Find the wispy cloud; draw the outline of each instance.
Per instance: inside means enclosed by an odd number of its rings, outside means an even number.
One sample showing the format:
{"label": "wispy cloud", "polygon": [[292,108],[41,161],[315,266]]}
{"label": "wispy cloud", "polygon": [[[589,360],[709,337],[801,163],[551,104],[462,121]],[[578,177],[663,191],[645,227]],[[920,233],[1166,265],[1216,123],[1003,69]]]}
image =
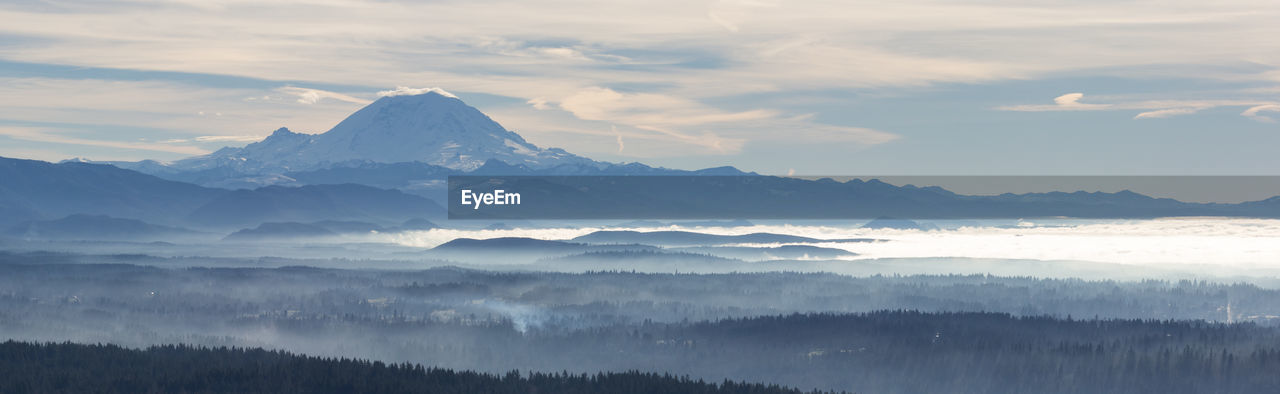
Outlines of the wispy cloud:
{"label": "wispy cloud", "polygon": [[1020,105],[998,107],[998,109],[1008,111],[1034,112],[1055,111],[1078,111],[1101,110],[1113,109],[1113,105],[1107,104],[1083,103],[1081,101],[1084,97],[1084,93],[1069,93],[1058,96],[1053,99],[1054,104],[1042,104]]}
{"label": "wispy cloud", "polygon": [[740,29],[737,25],[719,16],[716,12],[712,11],[707,14],[708,19],[714,23],[724,28],[728,31],[733,33],[737,33]]}
{"label": "wispy cloud", "polygon": [[199,136],[194,138],[195,141],[202,142],[255,142],[263,139],[265,136],[243,135],[220,135],[218,136]]}
{"label": "wispy cloud", "polygon": [[192,146],[178,146],[160,143],[132,142],[91,139],[61,135],[45,129],[20,127],[0,127],[0,135],[14,139],[48,143],[105,147],[132,150],[140,150],[195,155],[206,154],[210,151]]}
{"label": "wispy cloud", "polygon": [[559,107],[582,119],[612,121],[633,125],[672,126],[694,126],[714,123],[754,121],[778,116],[776,112],[767,110],[757,110],[733,112],[722,111],[691,100],[669,95],[649,93],[622,93],[608,88],[592,87],[577,92],[560,100]]}
{"label": "wispy cloud", "polygon": [[1270,123],[1275,122],[1275,119],[1261,114],[1264,112],[1280,112],[1280,104],[1264,104],[1251,107],[1244,111],[1241,115],[1260,121]]}
{"label": "wispy cloud", "polygon": [[[1280,35],[1280,4],[1262,0],[1245,1],[1230,5],[1200,3],[1154,9],[1137,3],[1027,5],[1023,2],[943,3],[928,1],[858,4],[822,2],[720,1],[709,4],[674,1],[565,2],[532,4],[518,1],[466,2],[280,1],[245,3],[168,2],[110,9],[74,3],[61,4],[67,12],[41,12],[0,8],[1,33],[42,39],[43,45],[11,45],[0,50],[0,58],[27,62],[236,75],[275,80],[301,80],[386,87],[425,81],[455,89],[529,99],[585,86],[615,86],[622,83],[664,84],[682,96],[695,99],[761,91],[899,86],[1028,78],[1080,70],[1108,70],[1155,64],[1278,64],[1280,57],[1253,38]],[[715,68],[671,67],[706,57],[720,59]],[[296,13],[296,7],[306,7],[306,17],[280,17]],[[619,64],[648,67],[618,69]]]}
{"label": "wispy cloud", "polygon": [[526,103],[530,105],[535,109],[542,110],[546,110],[552,108],[548,104],[547,100],[543,98],[539,97],[535,97],[526,101]]}
{"label": "wispy cloud", "polygon": [[624,151],[625,147],[624,141],[622,136],[617,130],[616,126],[611,126],[611,130],[617,135],[616,140],[618,148],[616,152],[620,154]]}
{"label": "wispy cloud", "polygon": [[[251,135],[256,132],[265,134],[283,125],[299,131],[316,132],[327,130],[362,104],[335,98],[347,95],[330,92],[314,104],[301,104],[288,88],[220,88],[165,81],[39,78],[0,78],[0,119],[16,122],[74,125],[96,128],[138,137],[144,136],[156,140],[192,140],[199,136]],[[247,139],[239,137],[225,142],[241,142]]]}
{"label": "wispy cloud", "polygon": [[1091,104],[1081,103],[1080,100],[1084,97],[1083,93],[1069,93],[1057,97],[1053,100],[1058,107],[1066,109],[1104,109],[1108,106],[1099,104]]}
{"label": "wispy cloud", "polygon": [[786,139],[807,138],[812,141],[842,141],[870,145],[888,142],[898,138],[893,134],[872,129],[818,124],[806,116],[788,117],[777,111],[761,109],[741,111],[724,111],[684,98],[654,93],[624,93],[601,87],[593,87],[579,91],[560,100],[558,106],[580,119],[609,122],[616,132],[616,125],[624,125],[635,130],[650,132],[674,142],[699,146],[707,149],[706,153],[726,154],[739,152],[748,141],[773,141]]}
{"label": "wispy cloud", "polygon": [[1134,119],[1159,118],[1163,118],[1191,114],[1199,111],[1199,108],[1174,108],[1170,109],[1164,109],[1142,112],[1134,116]]}
{"label": "wispy cloud", "polygon": [[1154,119],[1193,114],[1208,109],[1224,107],[1250,107],[1240,115],[1259,121],[1271,121],[1269,117],[1259,115],[1260,112],[1280,110],[1280,102],[1261,100],[1120,100],[1108,103],[1082,103],[1083,93],[1070,93],[1055,97],[1053,105],[1030,104],[995,107],[996,110],[1028,112],[1073,111],[1098,111],[1135,110],[1142,111],[1135,115],[1132,119]]}
{"label": "wispy cloud", "polygon": [[[733,58],[731,73],[722,77],[693,70],[680,70],[679,83],[725,92],[749,77],[775,82],[810,75],[809,83],[855,86],[1020,77],[1025,75],[1116,66],[1188,62],[1187,53],[1203,54],[1192,61],[1216,63],[1255,58],[1272,62],[1276,58],[1247,38],[1274,35],[1277,4],[1259,0],[1227,6],[1204,3],[1154,9],[1140,4],[1026,4],[1010,0],[975,4],[922,1],[864,4],[813,2],[721,1],[710,4],[669,1],[530,3],[515,1],[485,2],[420,2],[278,1],[200,5],[196,2],[162,3],[109,10],[75,3],[62,4],[69,13],[0,10],[7,34],[48,39],[47,45],[6,48],[2,56],[23,61],[245,75],[281,80],[306,80],[385,85],[411,82],[404,78],[421,69],[448,71],[452,78],[432,82],[452,87],[469,73],[468,65],[482,64],[499,68],[497,74],[572,76],[584,70],[573,68],[615,58],[644,63],[655,60],[635,53],[673,47]],[[806,61],[789,63],[793,73],[775,73],[770,64],[782,59],[764,59],[753,48],[759,43],[799,39],[810,42],[792,54]],[[557,66],[519,73],[531,62]],[[306,7],[306,17],[286,18],[297,7]],[[834,66],[855,71],[839,75],[826,70]],[[849,55],[862,56],[862,62],[842,62]],[[619,82],[591,77],[590,84]]]}
{"label": "wispy cloud", "polygon": [[364,105],[370,103],[370,100],[358,98],[343,94],[324,90],[287,86],[277,89],[278,92],[297,96],[297,102],[304,104],[315,104],[324,99],[331,99],[339,101]]}

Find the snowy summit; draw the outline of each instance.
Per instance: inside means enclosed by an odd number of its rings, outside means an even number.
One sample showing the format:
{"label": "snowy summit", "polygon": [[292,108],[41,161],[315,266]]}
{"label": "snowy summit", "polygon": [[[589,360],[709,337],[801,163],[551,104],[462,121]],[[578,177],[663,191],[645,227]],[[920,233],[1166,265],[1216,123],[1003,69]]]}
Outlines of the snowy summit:
{"label": "snowy summit", "polygon": [[321,168],[344,162],[359,161],[387,163],[420,162],[463,170],[473,170],[492,158],[513,165],[543,168],[566,164],[592,164],[591,160],[556,148],[544,149],[531,144],[448,92],[438,88],[417,89],[401,87],[394,90],[380,92],[378,100],[359,110],[325,133],[314,135],[294,133],[282,127],[264,140],[239,148],[225,148],[211,154],[177,161],[172,166],[183,171],[230,167],[243,172],[295,171]]}

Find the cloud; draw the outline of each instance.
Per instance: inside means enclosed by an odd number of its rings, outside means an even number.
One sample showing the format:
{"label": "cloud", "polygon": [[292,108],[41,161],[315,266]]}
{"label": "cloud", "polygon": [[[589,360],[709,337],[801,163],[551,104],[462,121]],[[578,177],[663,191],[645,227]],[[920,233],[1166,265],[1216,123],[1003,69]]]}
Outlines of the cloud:
{"label": "cloud", "polygon": [[195,141],[200,142],[254,142],[262,140],[264,137],[260,136],[246,135],[221,135],[217,136],[199,136],[194,138]]}
{"label": "cloud", "polygon": [[1058,96],[1053,99],[1054,105],[1025,105],[1005,106],[999,107],[996,109],[1007,111],[1032,112],[1059,111],[1079,111],[1102,110],[1111,109],[1113,106],[1106,104],[1101,104],[1083,103],[1079,101],[1084,98],[1084,93],[1069,93]]}
{"label": "cloud", "polygon": [[477,48],[486,52],[507,57],[508,62],[524,64],[561,64],[565,63],[578,64],[605,62],[625,62],[631,60],[623,56],[604,53],[583,45],[539,45],[531,44],[521,40],[490,36],[475,40],[472,44]]}
{"label": "cloud", "polygon": [[1165,109],[1143,112],[1136,115],[1134,119],[1164,118],[1181,115],[1191,114],[1199,111],[1199,108],[1174,108],[1170,109]]}
{"label": "cloud", "polygon": [[[65,152],[46,149],[28,149],[16,148],[8,146],[0,146],[0,156],[12,158],[16,158],[31,159],[52,162],[56,162],[74,157]],[[116,158],[94,157],[98,160],[119,160]]]}
{"label": "cloud", "polygon": [[865,128],[828,125],[813,122],[809,116],[786,116],[778,111],[761,109],[738,111],[725,111],[688,99],[670,95],[651,93],[625,93],[602,87],[591,87],[576,92],[560,100],[557,106],[582,120],[610,122],[613,126],[622,125],[637,131],[649,132],[673,142],[705,148],[704,153],[723,154],[737,153],[749,141],[803,140],[810,137],[812,141],[844,141],[867,145],[879,144],[895,140],[897,136],[886,132]]}
{"label": "cloud", "polygon": [[[850,6],[837,2],[774,3],[766,1],[720,1],[709,4],[666,0],[536,4],[501,0],[494,2],[396,2],[308,1],[228,2],[212,6],[186,2],[106,9],[76,2],[60,3],[61,13],[22,9],[0,9],[4,35],[40,39],[41,45],[6,45],[0,58],[23,62],[244,76],[272,80],[311,81],[367,86],[392,86],[418,80],[416,74],[431,73],[434,83],[457,89],[489,76],[520,80],[518,85],[477,83],[466,91],[530,98],[543,93],[528,89],[534,84],[555,85],[567,79],[576,85],[616,86],[625,82],[674,84],[683,90],[717,96],[759,89],[786,90],[798,87],[914,86],[927,83],[1019,79],[1087,70],[1093,74],[1156,64],[1277,64],[1277,55],[1256,45],[1256,37],[1276,36],[1280,4],[1257,0],[1230,7],[1210,2],[1152,9],[1140,3],[1038,4],[1034,8],[1011,0],[974,3],[907,1]],[[660,66],[695,61],[702,57],[722,59],[715,68],[671,67],[617,70],[616,62]],[[765,46],[781,42],[805,42],[781,56],[764,56]],[[1187,77],[1203,77],[1203,69],[1185,71]],[[305,17],[296,12],[305,5]]]}
{"label": "cloud", "polygon": [[622,93],[608,88],[592,87],[577,92],[560,100],[559,107],[582,119],[591,120],[617,121],[631,125],[650,125],[659,127],[704,125],[711,123],[753,121],[777,116],[776,111],[756,110],[733,112],[722,111],[688,99],[667,95],[651,93]]}
{"label": "cloud", "polygon": [[625,125],[638,130],[643,130],[667,137],[673,142],[694,145],[709,149],[709,153],[723,153],[736,152],[744,144],[741,138],[724,138],[713,132],[689,133],[678,130],[685,127],[704,128],[713,124],[763,120],[777,115],[770,111],[759,110],[735,112],[724,112],[687,99],[651,93],[621,93],[608,88],[594,87],[579,91],[560,100],[559,107],[583,120],[601,121]]}
{"label": "cloud", "polygon": [[546,99],[538,97],[527,100],[526,103],[531,105],[534,108],[540,110],[546,110],[551,109]]}
{"label": "cloud", "polygon": [[1078,105],[1078,101],[1084,96],[1083,93],[1069,93],[1056,97],[1053,101],[1060,106],[1069,106]]}
{"label": "cloud", "polygon": [[344,102],[366,105],[370,103],[370,100],[362,99],[339,93],[316,89],[287,86],[275,90],[279,92],[297,96],[297,102],[303,104],[315,104],[324,99],[332,99]]}
{"label": "cloud", "polygon": [[153,139],[187,138],[193,135],[220,135],[235,130],[261,130],[264,134],[284,125],[297,130],[322,130],[331,127],[361,104],[338,100],[326,100],[313,105],[296,105],[293,100],[281,97],[279,87],[265,87],[260,89],[207,87],[178,82],[63,78],[0,78],[0,119],[36,123],[76,124],[96,127],[121,126],[134,129],[139,133],[165,131],[170,134]]}
{"label": "cloud", "polygon": [[735,24],[719,16],[714,12],[709,12],[707,15],[708,19],[714,23],[724,28],[729,32],[736,33],[740,31],[739,27]]}
{"label": "cloud", "polygon": [[616,134],[616,140],[618,148],[617,152],[622,153],[625,147],[622,135],[618,132],[616,126],[611,126],[611,130]]}
{"label": "cloud", "polygon": [[[143,80],[115,80],[72,78],[0,78],[0,120],[24,126],[42,127],[51,132],[62,130],[73,131],[83,140],[134,141],[141,138],[166,147],[159,149],[139,149],[136,145],[68,143],[59,147],[67,157],[79,156],[110,157],[122,160],[154,159],[173,160],[202,151],[174,147],[196,141],[195,137],[235,135],[237,139],[205,142],[248,142],[248,136],[258,132],[264,135],[283,126],[306,132],[315,132],[327,130],[358,108],[360,104],[326,99],[314,105],[297,105],[292,95],[281,94],[273,84],[258,88],[202,86],[179,82]],[[13,149],[44,149],[36,140],[11,141]]]}
{"label": "cloud", "polygon": [[1261,114],[1263,112],[1280,112],[1280,104],[1265,104],[1252,107],[1244,111],[1241,115],[1258,121],[1270,123],[1275,122],[1275,119]]}
{"label": "cloud", "polygon": [[670,137],[671,141],[704,148],[700,153],[705,154],[727,154],[738,153],[745,144],[746,140],[741,138],[724,137],[711,132],[705,132],[698,134],[686,133],[663,127],[647,125],[633,126],[637,129],[653,132],[663,136]]}
{"label": "cloud", "polygon": [[60,135],[47,129],[22,127],[0,127],[0,135],[19,140],[59,144],[78,145],[124,149],[186,154],[191,155],[200,155],[209,153],[209,151],[194,146],[176,146],[160,143],[130,142],[90,139]]}
{"label": "cloud", "polygon": [[1146,100],[1118,101],[1104,104],[1084,103],[1079,101],[1085,96],[1081,93],[1069,93],[1054,98],[1055,105],[1017,105],[996,107],[997,110],[1027,112],[1072,111],[1096,111],[1137,110],[1142,111],[1135,115],[1132,119],[1154,119],[1193,114],[1208,109],[1224,107],[1250,107],[1240,115],[1261,121],[1270,121],[1269,117],[1258,115],[1259,112],[1280,110],[1280,103],[1262,100]]}
{"label": "cloud", "polygon": [[588,57],[584,53],[577,49],[565,47],[545,47],[534,49],[539,53],[546,56],[551,57],[567,59],[584,60],[588,60]]}
{"label": "cloud", "polygon": [[429,93],[435,93],[445,97],[456,98],[458,97],[449,92],[437,87],[425,88],[412,88],[400,86],[393,90],[381,91],[376,94],[380,97],[385,97],[409,95],[417,95]]}

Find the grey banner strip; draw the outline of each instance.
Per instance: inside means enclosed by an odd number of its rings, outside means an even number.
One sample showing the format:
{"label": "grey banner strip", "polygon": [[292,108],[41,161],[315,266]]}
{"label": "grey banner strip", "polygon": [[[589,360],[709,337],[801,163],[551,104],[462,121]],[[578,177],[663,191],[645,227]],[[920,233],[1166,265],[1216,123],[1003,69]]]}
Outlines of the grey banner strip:
{"label": "grey banner strip", "polygon": [[[1268,190],[1280,190],[1280,177],[872,177],[858,176],[821,178],[758,176],[451,176],[448,180],[448,211],[450,219],[862,219],[886,217],[967,219],[986,218],[1076,217],[1087,218],[1140,218],[1180,216],[1280,217],[1280,198],[1264,197]],[[1217,194],[1217,198],[1231,200],[1255,195],[1257,200],[1233,203],[1205,203],[1153,197],[1131,189],[1152,191],[1157,195],[1175,193]],[[964,190],[960,194],[948,189]]]}

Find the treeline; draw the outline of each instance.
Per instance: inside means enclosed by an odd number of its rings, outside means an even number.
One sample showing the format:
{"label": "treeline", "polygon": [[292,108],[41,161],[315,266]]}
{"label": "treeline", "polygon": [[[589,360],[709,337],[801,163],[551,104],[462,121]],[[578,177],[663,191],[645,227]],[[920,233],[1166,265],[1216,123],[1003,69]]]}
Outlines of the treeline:
{"label": "treeline", "polygon": [[[104,387],[111,391],[259,391],[366,392],[405,391],[454,392],[734,392],[784,392],[780,387],[727,383],[712,386],[695,379],[764,382],[786,386],[879,393],[1280,393],[1280,330],[1248,323],[1230,324],[1189,321],[1023,317],[991,313],[926,313],[910,311],[882,311],[862,314],[796,314],[693,323],[652,323],[598,328],[567,333],[520,334],[509,330],[368,321],[348,329],[325,328],[325,321],[287,320],[253,330],[295,344],[302,338],[349,347],[325,353],[343,356],[371,351],[438,367],[494,373],[513,370],[573,371],[559,374],[489,375],[424,368],[416,365],[305,357],[259,350],[162,346],[142,352],[106,346],[6,344],[0,347],[0,392],[90,391],[82,387]],[[635,372],[599,375],[599,371],[643,371],[689,375],[689,379]]]}
{"label": "treeline", "polygon": [[840,275],[789,273],[729,274],[649,274],[618,272],[576,274],[481,271],[451,268],[410,271],[303,268],[164,268],[128,265],[0,263],[0,339],[110,343],[136,347],[170,343],[275,348],[319,356],[404,361],[457,370],[502,373],[515,369],[587,373],[636,370],[685,374],[710,381],[734,380],[873,393],[1280,392],[1280,329],[1275,323],[1280,305],[1280,291],[1252,285],[1191,281],[1118,282],[998,277],[979,275],[849,277]]}
{"label": "treeline", "polygon": [[260,349],[195,347],[183,345],[154,346],[143,350],[128,349],[112,345],[89,345],[66,343],[31,343],[8,341],[0,344],[0,393],[288,393],[295,392],[318,393],[552,393],[679,393],[702,394],[736,393],[753,394],[801,394],[799,390],[764,384],[731,382],[712,383],[672,375],[632,371],[612,373],[583,374],[531,372],[524,374],[515,371],[499,375],[425,367],[419,364],[391,363],[344,358],[321,358]]}
{"label": "treeline", "polygon": [[[990,313],[925,313],[910,311],[881,311],[862,314],[799,314],[737,319],[681,325],[653,324],[633,332],[639,342],[665,345],[675,353],[712,355],[721,360],[774,358],[770,367],[735,371],[742,375],[768,375],[773,383],[821,382],[820,387],[835,387],[861,392],[900,393],[1280,393],[1280,329],[1247,324],[1226,324],[1205,322],[1117,319],[1062,319],[1047,317],[1023,317]],[[694,364],[681,365],[681,356],[657,362],[680,370],[697,369]],[[703,369],[717,363],[701,362]]]}

